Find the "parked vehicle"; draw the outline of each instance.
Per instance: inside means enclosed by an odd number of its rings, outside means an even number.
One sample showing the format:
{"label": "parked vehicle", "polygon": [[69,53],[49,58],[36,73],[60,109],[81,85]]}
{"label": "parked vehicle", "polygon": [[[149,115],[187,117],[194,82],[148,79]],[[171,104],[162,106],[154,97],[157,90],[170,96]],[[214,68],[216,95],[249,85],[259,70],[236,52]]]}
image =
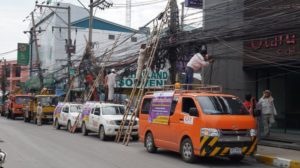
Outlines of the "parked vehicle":
{"label": "parked vehicle", "polygon": [[[69,132],[71,132],[71,130],[77,119],[79,119],[80,116],[82,112],[82,104],[66,103],[59,103],[56,107],[53,114],[53,118],[54,126],[56,129],[60,129],[61,126],[66,127]],[[81,128],[80,122],[77,122],[77,129]]]}
{"label": "parked vehicle", "polygon": [[212,157],[219,156],[228,157],[234,161],[240,161],[247,155],[254,155],[257,146],[256,129],[256,125],[254,117],[248,112],[241,102],[236,96],[200,90],[178,90],[155,92],[148,92],[143,98],[139,113],[139,131],[140,141],[143,142],[148,152],[152,153],[156,152],[157,148],[163,148],[180,153],[184,161],[189,162],[193,162],[197,156],[204,157]]}
{"label": "parked vehicle", "polygon": [[[115,104],[104,103],[94,102],[86,102],[83,106],[83,110],[82,115],[80,119],[81,123],[82,134],[86,136],[90,132],[94,132],[98,133],[100,140],[104,141],[105,140],[109,137],[115,137],[118,131],[125,111],[125,107],[123,105]],[[134,124],[133,130],[132,133],[132,138],[136,140],[138,139],[138,119],[137,119]],[[128,118],[127,125],[129,124],[130,116]]]}
{"label": "parked vehicle", "polygon": [[27,107],[29,103],[32,98],[32,96],[28,94],[14,94],[9,96],[9,99],[7,103],[7,115],[6,113],[7,118],[10,118],[14,120],[17,117],[23,117]]}
{"label": "parked vehicle", "polygon": [[26,122],[30,122],[31,120],[35,123],[37,123],[37,110],[38,102],[40,102],[42,106],[42,109],[43,115],[42,121],[45,122],[53,121],[53,113],[57,104],[58,104],[58,100],[57,96],[49,94],[50,95],[46,94],[42,95],[37,95],[33,97],[32,101],[30,101],[29,109],[24,113],[24,121]]}

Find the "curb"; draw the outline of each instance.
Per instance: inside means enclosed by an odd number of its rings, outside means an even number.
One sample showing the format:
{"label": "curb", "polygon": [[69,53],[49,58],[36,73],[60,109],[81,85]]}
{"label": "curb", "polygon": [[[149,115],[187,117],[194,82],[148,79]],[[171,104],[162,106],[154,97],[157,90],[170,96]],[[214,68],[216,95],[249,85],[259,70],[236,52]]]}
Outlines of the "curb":
{"label": "curb", "polygon": [[273,166],[281,168],[300,168],[300,161],[293,160],[277,157],[265,155],[257,154],[256,153],[255,157],[257,161],[267,165]]}

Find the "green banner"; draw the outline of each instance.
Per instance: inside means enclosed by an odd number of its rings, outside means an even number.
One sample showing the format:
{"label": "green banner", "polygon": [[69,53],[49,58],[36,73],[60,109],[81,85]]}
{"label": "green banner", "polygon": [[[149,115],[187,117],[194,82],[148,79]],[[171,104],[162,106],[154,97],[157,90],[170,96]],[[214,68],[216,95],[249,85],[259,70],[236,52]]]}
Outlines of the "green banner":
{"label": "green banner", "polygon": [[17,62],[18,65],[22,65],[25,66],[29,64],[29,45],[25,43],[18,43],[18,47]]}

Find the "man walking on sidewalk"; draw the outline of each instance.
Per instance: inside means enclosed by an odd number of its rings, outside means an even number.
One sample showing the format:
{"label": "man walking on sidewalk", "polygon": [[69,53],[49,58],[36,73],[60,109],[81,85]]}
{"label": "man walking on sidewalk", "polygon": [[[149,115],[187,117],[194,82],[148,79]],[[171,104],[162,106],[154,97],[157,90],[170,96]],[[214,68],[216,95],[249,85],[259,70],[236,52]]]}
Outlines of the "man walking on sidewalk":
{"label": "man walking on sidewalk", "polygon": [[270,134],[270,128],[273,123],[275,123],[274,115],[275,117],[277,114],[277,112],[274,104],[274,100],[271,94],[270,90],[265,90],[263,93],[263,97],[261,98],[257,104],[257,109],[260,109],[262,114],[263,128],[264,137],[265,136],[269,136]]}

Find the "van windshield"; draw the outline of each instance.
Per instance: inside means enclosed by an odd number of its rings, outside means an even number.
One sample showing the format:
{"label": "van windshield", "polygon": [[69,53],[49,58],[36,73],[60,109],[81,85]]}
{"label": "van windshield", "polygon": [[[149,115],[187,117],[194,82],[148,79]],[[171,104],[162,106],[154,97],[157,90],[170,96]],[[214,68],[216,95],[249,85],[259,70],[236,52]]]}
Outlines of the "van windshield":
{"label": "van windshield", "polygon": [[16,97],[15,101],[17,105],[18,104],[28,104],[31,98],[29,97]]}
{"label": "van windshield", "polygon": [[247,110],[239,99],[234,97],[213,96],[212,96],[201,96],[197,97],[198,102],[200,105],[202,109],[203,113],[213,115],[249,115],[249,114],[248,110]]}
{"label": "van windshield", "polygon": [[106,107],[102,107],[102,114],[105,115],[123,115],[125,111],[125,110],[123,106],[104,106]]}

